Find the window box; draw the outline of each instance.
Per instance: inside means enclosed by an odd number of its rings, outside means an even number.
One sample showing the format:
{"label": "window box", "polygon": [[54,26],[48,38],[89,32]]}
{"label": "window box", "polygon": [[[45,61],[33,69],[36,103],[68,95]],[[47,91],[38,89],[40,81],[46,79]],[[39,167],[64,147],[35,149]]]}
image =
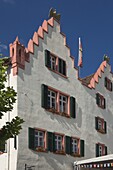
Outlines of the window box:
{"label": "window box", "polygon": [[105,78],[105,86],[107,90],[112,91],[112,84],[111,80],[106,77]]}
{"label": "window box", "polygon": [[103,109],[107,108],[106,107],[106,105],[105,98],[99,93],[97,93],[96,96],[96,102],[99,107]]}
{"label": "window box", "polygon": [[76,118],[76,102],[74,97],[70,97],[70,96],[64,93],[62,93],[62,92],[51,87],[49,87],[46,85],[42,84],[42,107],[46,109],[46,110],[51,112],[54,113],[58,114],[62,116]]}
{"label": "window box", "polygon": [[62,59],[58,57],[49,51],[47,50],[45,50],[45,66],[49,68],[47,69],[49,69],[54,72],[66,78],[67,78],[66,75],[66,62]]}

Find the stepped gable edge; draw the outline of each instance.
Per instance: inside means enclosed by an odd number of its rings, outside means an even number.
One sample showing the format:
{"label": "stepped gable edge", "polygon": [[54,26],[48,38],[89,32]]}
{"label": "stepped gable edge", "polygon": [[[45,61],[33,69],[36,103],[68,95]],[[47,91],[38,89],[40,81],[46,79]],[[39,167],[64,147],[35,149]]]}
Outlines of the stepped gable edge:
{"label": "stepped gable edge", "polygon": [[95,89],[96,85],[96,83],[100,82],[99,81],[99,77],[100,79],[102,75],[102,71],[103,73],[106,67],[107,63],[106,61],[103,61],[95,73],[91,75],[86,77],[81,80],[82,84],[86,86],[91,89]]}
{"label": "stepped gable edge", "polygon": [[[26,48],[22,45],[20,43],[17,37],[16,40],[11,44],[10,45],[10,55],[13,71],[13,75],[17,75],[18,73],[18,67],[22,69],[25,69],[25,61],[29,62],[30,61],[29,56],[30,52],[32,54],[34,54],[34,45],[40,46],[39,45],[39,38],[44,39],[44,32],[47,33],[48,33],[48,25],[52,27],[54,27],[54,20],[59,24],[60,24],[56,19],[52,17],[52,19],[51,17],[48,21],[44,20],[42,24],[43,25],[39,27],[37,32],[34,32],[32,39],[31,38],[28,42],[27,48]],[[11,50],[11,46],[15,44],[16,43],[20,45],[20,46],[24,48],[24,52],[25,54],[24,58],[26,58],[21,62],[23,63],[19,64],[17,57],[13,57]],[[70,53],[70,49],[66,42],[66,37],[64,33],[60,32],[61,36],[62,35],[64,39],[64,44],[68,49],[68,54],[72,60],[72,64],[73,68],[77,70],[78,73],[78,69],[75,66],[74,61],[74,57],[72,57]]]}

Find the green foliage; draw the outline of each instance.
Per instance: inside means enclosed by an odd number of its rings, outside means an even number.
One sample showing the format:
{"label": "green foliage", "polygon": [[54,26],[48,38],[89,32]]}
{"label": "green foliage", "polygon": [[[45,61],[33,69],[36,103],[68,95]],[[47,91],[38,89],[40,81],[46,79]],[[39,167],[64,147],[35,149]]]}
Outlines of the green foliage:
{"label": "green foliage", "polygon": [[[7,84],[7,66],[4,66],[4,63],[6,59],[0,59],[0,119],[2,119],[2,117],[6,112],[14,110],[13,109],[13,105],[16,101],[16,98],[17,94],[13,88],[14,87],[8,87],[10,86],[6,87],[5,84],[6,82]],[[24,122],[22,118],[21,120],[18,116],[11,120],[13,121],[9,122],[6,122],[6,126],[5,124],[0,131],[0,141],[5,141],[12,137],[14,137],[14,136],[19,134],[21,129],[21,124]]]}

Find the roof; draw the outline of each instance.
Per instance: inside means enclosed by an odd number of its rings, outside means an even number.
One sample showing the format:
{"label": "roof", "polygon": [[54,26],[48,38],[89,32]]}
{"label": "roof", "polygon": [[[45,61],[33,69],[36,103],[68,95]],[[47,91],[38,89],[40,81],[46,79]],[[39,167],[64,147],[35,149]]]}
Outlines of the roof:
{"label": "roof", "polygon": [[113,154],[109,154],[109,155],[97,157],[95,158],[88,159],[75,162],[74,161],[74,165],[78,165],[91,163],[102,162],[107,161],[108,162],[113,161]]}

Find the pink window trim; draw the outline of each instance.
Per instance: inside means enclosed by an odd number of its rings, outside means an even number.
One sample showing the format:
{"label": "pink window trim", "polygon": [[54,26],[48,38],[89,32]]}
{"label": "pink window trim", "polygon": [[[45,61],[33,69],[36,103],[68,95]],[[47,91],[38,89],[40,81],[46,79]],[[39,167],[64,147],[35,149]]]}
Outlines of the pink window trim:
{"label": "pink window trim", "polygon": [[[70,117],[70,96],[69,95],[65,93],[55,89],[49,86],[48,85],[48,89],[55,92],[57,94],[56,105],[57,113],[59,114],[60,113],[59,110],[59,98],[60,94],[66,96],[68,101],[67,106],[67,117]],[[51,112],[52,112],[52,111],[51,110]]]}
{"label": "pink window trim", "polygon": [[[53,69],[49,68],[48,69],[57,74],[65,78],[69,78],[68,77],[62,74],[58,72],[58,60],[59,58],[63,60],[65,63],[66,66],[66,61],[56,55],[51,52],[50,51],[50,55],[51,55],[56,58],[56,70],[51,70]],[[66,67],[66,74],[67,76],[67,65]]]}
{"label": "pink window trim", "polygon": [[57,154],[61,154],[65,155],[66,154],[65,151],[65,135],[61,133],[54,132],[54,135],[57,135],[62,136],[62,140],[63,138],[62,143],[62,149],[63,147],[62,151],[58,151],[54,152]]}
{"label": "pink window trim", "polygon": [[37,148],[36,150],[42,152],[46,152],[47,150],[47,130],[40,128],[35,128],[35,131],[39,131],[44,132],[44,148],[40,149],[42,148],[38,147]]}
{"label": "pink window trim", "polygon": [[101,102],[98,106],[103,109],[104,109],[104,104],[103,103],[105,98],[104,97],[104,96],[99,93],[97,94],[99,94],[100,102]]}

